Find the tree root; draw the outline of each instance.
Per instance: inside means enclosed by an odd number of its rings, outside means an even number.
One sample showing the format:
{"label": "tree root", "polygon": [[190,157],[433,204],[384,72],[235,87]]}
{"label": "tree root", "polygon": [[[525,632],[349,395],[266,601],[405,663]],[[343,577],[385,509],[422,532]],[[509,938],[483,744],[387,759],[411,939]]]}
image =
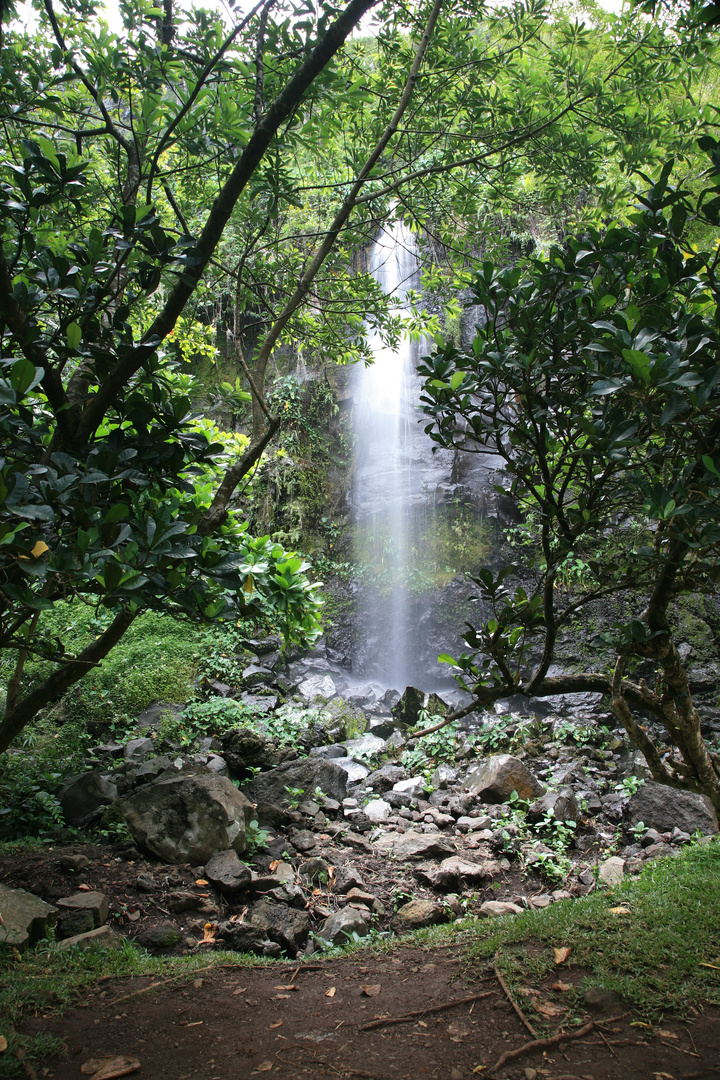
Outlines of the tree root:
{"label": "tree root", "polygon": [[535,1040],[538,1040],[538,1035],[515,1000],[508,987],[496,964],[493,968],[495,975],[503,990],[507,998],[521,1022]]}
{"label": "tree root", "polygon": [[562,1043],[578,1040],[587,1036],[594,1030],[599,1029],[600,1023],[608,1024],[620,1019],[620,1015],[604,1021],[593,1021],[573,1032],[563,1032],[547,1038],[533,1040],[515,1049],[504,1052],[488,1072],[491,1077],[509,1062],[534,1051],[541,1051],[557,1047]]}
{"label": "tree root", "polygon": [[380,1018],[359,1027],[359,1031],[368,1031],[383,1026],[388,1026],[408,1022],[426,1015],[443,1011],[459,1006],[477,1001],[492,995],[495,991],[490,990],[482,993],[473,995],[434,1006],[430,1006],[424,1009],[412,1012],[395,1017]]}

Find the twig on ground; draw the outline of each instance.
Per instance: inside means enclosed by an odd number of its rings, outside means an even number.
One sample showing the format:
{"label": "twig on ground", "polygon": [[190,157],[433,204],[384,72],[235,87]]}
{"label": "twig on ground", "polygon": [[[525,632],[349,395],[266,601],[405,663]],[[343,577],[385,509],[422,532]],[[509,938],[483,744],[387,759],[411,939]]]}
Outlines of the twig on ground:
{"label": "twig on ground", "polygon": [[602,1031],[598,1030],[598,1034],[610,1052],[613,1057],[617,1058],[618,1056],[615,1052],[612,1046]]}
{"label": "twig on ground", "polygon": [[383,1026],[405,1023],[432,1013],[444,1011],[465,1004],[469,1004],[492,995],[495,991],[487,991],[480,994],[473,995],[434,1006],[430,1006],[421,1010],[411,1012],[400,1016],[381,1018],[360,1026],[357,1030],[366,1031]]}
{"label": "twig on ground", "polygon": [[528,1020],[511,993],[503,977],[498,968],[496,963],[493,969],[496,977],[513,1009],[524,1026],[527,1029],[534,1039],[538,1040],[538,1034]]}
{"label": "twig on ground", "polygon": [[[568,1042],[578,1040],[598,1029],[599,1021],[593,1021],[573,1032],[564,1031],[548,1038],[536,1039],[515,1049],[504,1052],[489,1072],[490,1077],[509,1062],[536,1050],[540,1051],[553,1048],[564,1042]],[[617,1016],[602,1022],[608,1024],[621,1018]]]}
{"label": "twig on ground", "polygon": [[162,987],[172,982],[185,978],[195,977],[199,974],[208,971],[218,965],[209,964],[204,967],[195,969],[191,971],[185,971],[175,976],[159,981],[155,981],[144,987],[113,1000],[111,1004],[115,1005],[123,1001],[146,992]]}
{"label": "twig on ground", "polygon": [[677,1051],[696,1058],[700,1058],[699,1054],[685,1049],[681,1047],[675,1045],[671,1043],[660,1040],[660,1044],[666,1047],[671,1048]]}

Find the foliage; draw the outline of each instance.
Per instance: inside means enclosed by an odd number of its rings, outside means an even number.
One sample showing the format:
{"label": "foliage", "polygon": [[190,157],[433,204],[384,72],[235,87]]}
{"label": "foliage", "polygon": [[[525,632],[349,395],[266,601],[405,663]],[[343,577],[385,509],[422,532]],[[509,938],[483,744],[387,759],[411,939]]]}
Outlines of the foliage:
{"label": "foliage", "polygon": [[[474,285],[474,298],[487,315],[468,352],[448,344],[423,363],[425,412],[432,418],[427,430],[439,445],[495,455],[502,461],[504,488],[536,517],[541,556],[531,568],[534,583],[512,586],[513,566],[475,576],[485,621],[465,634],[472,652],[453,662],[460,680],[483,705],[514,693],[545,696],[578,689],[611,693],[614,712],[646,759],[656,780],[707,794],[720,809],[719,765],[705,745],[667,612],[682,593],[715,591],[720,540],[720,412],[717,316],[720,294],[716,271],[718,249],[695,249],[687,234],[687,224],[699,221],[716,230],[720,220],[720,153],[713,138],[701,140],[710,162],[700,194],[670,186],[671,161],[624,226],[586,232],[540,258],[501,271],[485,263]],[[595,671],[549,676],[561,628],[609,595],[625,598],[630,616],[604,628],[598,639],[598,665]],[[664,762],[634,709],[661,722],[677,752]],[[562,583],[563,566],[581,557],[590,579],[570,592]],[[629,661],[651,659],[659,671],[653,685],[634,681],[627,672]],[[621,535],[623,552],[605,542]]]}

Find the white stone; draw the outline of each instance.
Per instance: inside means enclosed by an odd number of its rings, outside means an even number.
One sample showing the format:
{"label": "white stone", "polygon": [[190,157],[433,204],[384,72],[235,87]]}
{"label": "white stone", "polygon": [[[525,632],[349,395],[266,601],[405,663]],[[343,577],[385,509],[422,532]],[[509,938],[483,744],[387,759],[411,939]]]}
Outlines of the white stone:
{"label": "white stone", "polygon": [[393,786],[393,790],[407,794],[414,798],[423,797],[425,793],[426,782],[424,777],[420,776],[415,776],[398,782]]}
{"label": "white stone", "polygon": [[329,675],[322,676],[318,675],[314,675],[302,681],[298,688],[299,693],[307,699],[312,701],[317,697],[321,697],[327,700],[335,696],[337,691],[335,684]]}
{"label": "white stone", "polygon": [[392,813],[392,807],[384,799],[373,799],[366,804],[364,808],[364,812],[371,822],[375,823],[386,822]]}
{"label": "white stone", "polygon": [[605,861],[600,867],[598,877],[599,884],[609,887],[614,887],[622,883],[624,876],[625,861],[617,856],[613,856]]}
{"label": "white stone", "polygon": [[375,756],[383,752],[387,745],[385,740],[370,733],[367,733],[357,738],[348,740],[343,744],[347,751],[348,757],[357,757],[357,755],[370,756]]}

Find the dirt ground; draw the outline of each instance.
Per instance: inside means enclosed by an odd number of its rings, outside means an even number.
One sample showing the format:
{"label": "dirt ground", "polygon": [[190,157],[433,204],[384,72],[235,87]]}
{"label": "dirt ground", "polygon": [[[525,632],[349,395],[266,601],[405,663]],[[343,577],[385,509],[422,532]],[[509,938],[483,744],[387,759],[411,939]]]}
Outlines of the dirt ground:
{"label": "dirt ground", "polygon": [[[372,1080],[468,1080],[475,1075],[538,1080],[720,1080],[720,1011],[707,1011],[686,1024],[669,1020],[653,1029],[638,1025],[629,1013],[617,1019],[588,1016],[597,1025],[582,1038],[524,1054],[495,1074],[493,1067],[502,1054],[532,1041],[491,970],[463,974],[453,946],[427,950],[405,947],[388,954],[364,953],[337,960],[248,968],[215,968],[181,979],[154,982],[148,978],[100,982],[64,1017],[36,1017],[24,1029],[29,1032],[41,1030],[60,1036],[67,1045],[67,1060],[46,1060],[37,1075],[58,1080],[81,1080],[81,1066],[89,1059],[131,1054],[140,1060],[139,1077],[173,1080],[240,1080],[253,1076],[333,1078],[363,1077]],[[541,988],[543,996],[558,998],[550,986]]]}

